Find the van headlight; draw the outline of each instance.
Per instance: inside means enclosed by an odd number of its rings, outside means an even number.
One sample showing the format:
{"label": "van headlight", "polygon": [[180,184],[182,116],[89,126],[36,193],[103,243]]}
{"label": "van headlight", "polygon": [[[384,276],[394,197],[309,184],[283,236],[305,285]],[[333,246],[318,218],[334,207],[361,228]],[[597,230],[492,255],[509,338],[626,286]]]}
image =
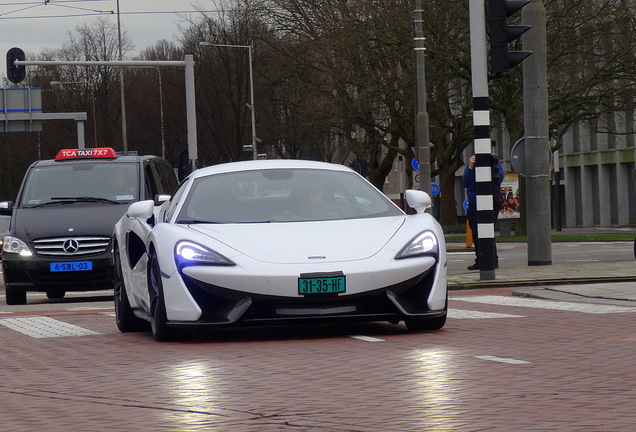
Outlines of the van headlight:
{"label": "van headlight", "polygon": [[9,253],[18,254],[23,257],[31,257],[33,254],[25,242],[16,237],[7,235],[4,237],[3,250],[5,253]]}
{"label": "van headlight", "polygon": [[403,247],[401,251],[396,255],[396,259],[400,259],[421,256],[427,255],[428,256],[433,256],[436,260],[439,255],[439,243],[435,234],[431,231],[425,231],[415,237]]}

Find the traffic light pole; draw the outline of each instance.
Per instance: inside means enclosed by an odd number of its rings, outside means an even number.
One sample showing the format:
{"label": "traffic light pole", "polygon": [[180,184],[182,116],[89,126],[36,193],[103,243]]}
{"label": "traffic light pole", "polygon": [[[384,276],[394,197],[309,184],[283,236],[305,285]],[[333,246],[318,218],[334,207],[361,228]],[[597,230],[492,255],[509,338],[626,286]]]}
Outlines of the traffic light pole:
{"label": "traffic light pole", "polygon": [[548,109],[546,29],[546,15],[543,0],[531,0],[522,11],[523,22],[531,25],[531,29],[523,37],[523,50],[533,51],[533,55],[523,62],[524,125],[525,133],[524,141],[526,160],[526,208],[528,233],[528,266],[552,265],[551,243],[550,157]]}
{"label": "traffic light pole", "polygon": [[184,61],[153,61],[135,60],[129,61],[125,60],[115,61],[26,61],[14,60],[14,66],[27,66],[31,65],[40,66],[96,66],[129,67],[183,67],[185,72],[186,113],[187,119],[187,132],[188,154],[191,170],[194,171],[198,165],[197,133],[196,124],[195,86],[194,75],[194,61],[192,55],[186,55]]}
{"label": "traffic light pole", "polygon": [[431,176],[429,119],[427,109],[427,102],[425,72],[425,48],[424,44],[425,38],[423,34],[423,0],[416,0],[415,19],[415,43],[416,61],[417,83],[417,97],[416,134],[418,168],[420,177],[420,189],[431,195]]}
{"label": "traffic light pole", "polygon": [[469,6],[470,18],[470,34],[473,104],[474,104],[473,117],[475,134],[474,145],[476,160],[475,164],[477,224],[477,233],[479,244],[479,254],[477,258],[479,263],[481,280],[495,280],[495,261],[496,251],[494,221],[494,211],[492,189],[490,120],[489,107],[486,20],[484,0],[470,0]]}

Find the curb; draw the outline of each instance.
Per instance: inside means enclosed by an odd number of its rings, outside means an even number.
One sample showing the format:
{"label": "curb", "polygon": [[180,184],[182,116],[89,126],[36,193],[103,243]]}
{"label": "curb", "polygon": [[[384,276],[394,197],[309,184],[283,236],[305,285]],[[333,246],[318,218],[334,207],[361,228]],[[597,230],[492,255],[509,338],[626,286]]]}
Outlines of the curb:
{"label": "curb", "polygon": [[483,288],[522,287],[527,286],[529,287],[551,285],[569,285],[593,283],[628,282],[636,281],[636,276],[618,276],[614,277],[593,277],[575,278],[557,279],[553,278],[549,279],[536,279],[514,280],[491,280],[459,282],[448,281],[447,285],[449,290],[478,289]]}

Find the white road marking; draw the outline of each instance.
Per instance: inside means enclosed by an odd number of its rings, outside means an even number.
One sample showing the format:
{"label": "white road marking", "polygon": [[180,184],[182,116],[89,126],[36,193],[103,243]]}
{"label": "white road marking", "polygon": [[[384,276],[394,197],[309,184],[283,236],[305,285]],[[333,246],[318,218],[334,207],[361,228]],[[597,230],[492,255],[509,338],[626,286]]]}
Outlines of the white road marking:
{"label": "white road marking", "polygon": [[67,323],[48,317],[18,317],[14,318],[4,318],[0,319],[0,325],[34,338],[43,338],[58,337],[75,336],[98,335],[100,333]]}
{"label": "white road marking", "polygon": [[531,364],[531,362],[520,360],[508,358],[503,358],[494,356],[490,356],[486,355],[487,356],[475,356],[475,358],[490,361],[505,363],[510,364]]}
{"label": "white road marking", "polygon": [[385,340],[381,339],[367,336],[359,335],[351,335],[350,337],[355,339],[367,342],[385,342],[383,341]]}
{"label": "white road marking", "polygon": [[567,302],[516,297],[496,296],[467,296],[465,297],[453,297],[452,300],[477,303],[507,306],[533,308],[577,312],[595,314],[620,313],[636,312],[636,307],[629,307],[598,304]]}
{"label": "white road marking", "polygon": [[448,317],[452,319],[480,319],[503,318],[523,318],[526,316],[509,314],[489,312],[485,312],[466,310],[452,309],[448,309]]}

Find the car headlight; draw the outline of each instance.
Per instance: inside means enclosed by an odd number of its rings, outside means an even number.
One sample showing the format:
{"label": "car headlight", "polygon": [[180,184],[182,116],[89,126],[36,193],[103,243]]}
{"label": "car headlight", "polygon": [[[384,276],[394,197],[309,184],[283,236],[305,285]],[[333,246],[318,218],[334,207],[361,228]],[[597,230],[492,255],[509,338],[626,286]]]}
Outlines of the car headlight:
{"label": "car headlight", "polygon": [[208,265],[229,266],[233,266],[236,264],[222,255],[210,249],[193,242],[187,241],[179,241],[175,247],[175,259],[178,266],[182,267],[190,265]]}
{"label": "car headlight", "polygon": [[430,231],[425,231],[415,237],[397,254],[396,259],[408,258],[413,257],[426,255],[433,256],[437,259],[439,252],[439,244],[436,235]]}
{"label": "car headlight", "polygon": [[25,242],[16,237],[6,235],[4,238],[3,250],[5,253],[9,253],[18,254],[23,257],[30,257],[33,255],[31,251]]}

